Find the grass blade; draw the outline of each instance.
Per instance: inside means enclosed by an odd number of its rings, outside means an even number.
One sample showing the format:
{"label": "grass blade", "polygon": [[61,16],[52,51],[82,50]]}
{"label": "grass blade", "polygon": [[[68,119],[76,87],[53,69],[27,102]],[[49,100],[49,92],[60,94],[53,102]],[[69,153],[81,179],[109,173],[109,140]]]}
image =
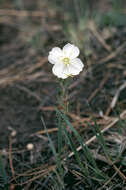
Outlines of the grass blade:
{"label": "grass blade", "polygon": [[67,138],[69,143],[71,147],[71,148],[75,154],[75,157],[79,165],[82,170],[83,173],[86,177],[87,173],[82,163],[79,155],[74,144],[70,135],[67,131],[65,127],[64,128],[64,133],[66,137]]}
{"label": "grass blade", "polygon": [[[91,153],[86,145],[84,145],[83,141],[80,135],[79,134],[69,121],[65,115],[58,110],[55,111],[59,114],[59,116],[63,118],[63,119],[73,132],[77,138],[78,141],[82,147],[82,149],[84,153],[85,157],[89,163],[88,166],[95,174],[96,175],[100,176],[100,178],[101,176],[103,180],[104,179],[109,178],[103,174],[102,173],[97,166],[94,158],[93,158]],[[75,154],[75,151],[74,152]]]}
{"label": "grass blade", "polygon": [[[42,122],[47,134],[48,139],[50,144],[51,149],[56,160],[57,168],[59,172],[61,175],[62,177],[63,171],[61,160],[60,161],[57,155],[55,147],[52,140],[51,139],[49,135],[48,131],[46,127],[46,125],[44,121],[43,117],[41,117]],[[55,172],[58,177],[58,179],[61,179],[59,181],[61,182],[62,181],[60,176],[56,170]],[[63,184],[63,183],[64,182],[60,183]]]}

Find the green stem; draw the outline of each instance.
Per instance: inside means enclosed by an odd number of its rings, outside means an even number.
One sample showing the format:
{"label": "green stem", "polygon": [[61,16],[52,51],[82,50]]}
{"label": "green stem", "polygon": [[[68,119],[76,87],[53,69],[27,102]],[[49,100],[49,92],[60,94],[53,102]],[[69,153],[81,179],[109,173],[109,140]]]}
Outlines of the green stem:
{"label": "green stem", "polygon": [[61,80],[60,83],[60,93],[61,91],[60,98],[60,105],[64,114],[67,115],[68,111],[68,107],[69,103],[67,99],[68,97],[68,81],[66,80]]}

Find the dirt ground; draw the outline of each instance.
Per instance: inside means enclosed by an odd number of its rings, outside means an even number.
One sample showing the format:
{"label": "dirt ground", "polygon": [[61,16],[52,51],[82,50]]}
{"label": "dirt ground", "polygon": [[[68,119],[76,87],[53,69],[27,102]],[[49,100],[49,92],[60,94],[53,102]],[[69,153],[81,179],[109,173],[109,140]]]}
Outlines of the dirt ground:
{"label": "dirt ground", "polygon": [[[65,35],[61,23],[62,19],[63,19],[58,10],[57,12],[50,8],[46,2],[42,3],[39,11],[33,14],[28,12],[35,9],[36,3],[26,3],[25,6],[26,12],[17,12],[12,10],[17,9],[17,4],[13,4],[8,0],[7,2],[2,4],[2,8],[0,10],[0,151],[4,159],[4,164],[7,170],[8,176],[12,176],[16,173],[22,173],[28,169],[39,166],[41,162],[46,165],[47,163],[54,164],[54,159],[50,150],[48,140],[41,119],[42,116],[46,123],[47,129],[55,129],[50,134],[54,143],[56,143],[57,123],[54,107],[57,103],[58,89],[58,81],[51,71],[51,64],[49,64],[47,58],[49,50],[55,46],[63,46],[68,40]],[[71,83],[69,87],[69,92],[70,110],[68,114],[73,125],[84,137],[87,141],[92,135],[85,122],[81,122],[85,117],[89,122],[92,117],[96,117],[101,128],[103,128],[106,124],[105,120],[99,116],[103,114],[107,117],[113,117],[118,114],[123,112],[126,108],[126,90],[125,86],[126,76],[126,29],[125,25],[120,27],[113,27],[107,38],[107,29],[98,30],[99,37],[96,33],[92,33],[92,41],[93,53],[90,57],[85,57],[81,49],[81,58],[85,64],[85,68],[81,75],[71,79]],[[115,95],[119,91],[118,99],[113,110],[111,107],[111,103]],[[30,143],[34,144],[34,149],[30,152],[26,146]],[[13,168],[10,160],[12,156],[13,160]],[[107,10],[107,5],[103,7]],[[8,154],[11,150],[12,155]],[[118,90],[122,87],[122,90]]]}

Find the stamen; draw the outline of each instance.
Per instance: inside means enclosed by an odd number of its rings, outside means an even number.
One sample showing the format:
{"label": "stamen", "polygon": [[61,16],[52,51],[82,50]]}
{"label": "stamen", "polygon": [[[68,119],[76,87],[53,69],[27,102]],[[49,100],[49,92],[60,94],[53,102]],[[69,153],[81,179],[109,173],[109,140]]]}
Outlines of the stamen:
{"label": "stamen", "polygon": [[63,62],[65,65],[69,65],[69,58],[65,58],[64,57]]}

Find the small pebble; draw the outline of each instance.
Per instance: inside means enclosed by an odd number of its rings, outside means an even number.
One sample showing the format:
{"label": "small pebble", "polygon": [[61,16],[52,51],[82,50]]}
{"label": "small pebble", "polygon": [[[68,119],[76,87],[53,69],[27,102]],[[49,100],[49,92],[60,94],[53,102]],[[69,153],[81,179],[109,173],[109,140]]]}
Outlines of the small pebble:
{"label": "small pebble", "polygon": [[26,146],[28,150],[33,150],[34,146],[32,143],[28,143],[30,144],[26,144],[28,145]]}
{"label": "small pebble", "polygon": [[11,136],[14,137],[15,137],[17,133],[14,129],[11,133]]}

